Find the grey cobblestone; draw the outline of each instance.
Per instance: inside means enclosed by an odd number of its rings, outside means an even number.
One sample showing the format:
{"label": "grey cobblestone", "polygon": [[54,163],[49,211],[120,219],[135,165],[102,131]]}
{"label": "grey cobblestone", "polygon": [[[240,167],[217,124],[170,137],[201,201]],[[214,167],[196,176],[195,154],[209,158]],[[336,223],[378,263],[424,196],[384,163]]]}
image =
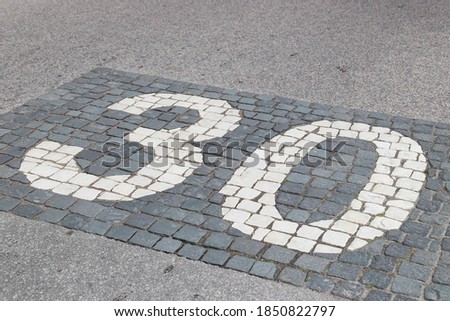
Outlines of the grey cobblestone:
{"label": "grey cobblestone", "polygon": [[62,220],[67,214],[67,212],[65,211],[54,209],[49,209],[44,212],[40,214],[36,217],[36,219],[52,223],[56,223]]}
{"label": "grey cobblestone", "polygon": [[167,220],[163,219],[158,221],[151,226],[149,230],[150,231],[155,233],[164,235],[169,236],[173,235],[176,232],[182,227],[182,225],[169,220]]}
{"label": "grey cobblestone", "polygon": [[231,250],[240,252],[241,253],[251,255],[255,255],[259,253],[264,246],[262,243],[244,238],[237,238],[232,244],[230,248]]}
{"label": "grey cobblestone", "polygon": [[336,285],[332,292],[333,294],[346,298],[354,300],[359,299],[360,299],[364,291],[364,286],[354,282],[343,281],[339,281]]}
{"label": "grey cobblestone", "polygon": [[280,273],[278,277],[281,281],[289,283],[298,286],[303,285],[307,275],[305,272],[300,270],[291,268],[289,267],[285,267]]}
{"label": "grey cobblestone", "polygon": [[157,250],[170,253],[174,253],[181,247],[183,243],[177,240],[176,240],[169,238],[163,238],[155,244],[153,248]]}
{"label": "grey cobblestone", "polygon": [[363,282],[362,283],[370,285],[380,289],[386,289],[392,281],[392,277],[385,273],[371,270],[365,272],[361,280]]}
{"label": "grey cobblestone", "polygon": [[362,270],[361,268],[357,266],[352,264],[335,262],[331,264],[327,274],[331,276],[339,277],[347,280],[351,280],[353,281],[357,280]]}
{"label": "grey cobblestone", "polygon": [[199,260],[206,250],[202,247],[194,245],[189,244],[185,244],[178,252],[178,254],[192,260]]}
{"label": "grey cobblestone", "polygon": [[211,235],[205,240],[204,245],[209,247],[213,247],[219,249],[227,249],[231,243],[232,243],[233,239],[232,237],[224,233],[211,233]]}
{"label": "grey cobblestone", "polygon": [[148,232],[142,231],[137,231],[130,240],[130,243],[145,247],[151,248],[159,239],[160,241],[160,237],[154,234]]}
{"label": "grey cobblestone", "polygon": [[215,265],[220,265],[220,266],[224,265],[230,256],[230,254],[224,251],[220,250],[209,249],[202,258],[202,261]]}
{"label": "grey cobblestone", "polygon": [[400,265],[398,273],[401,275],[406,276],[410,278],[425,282],[426,281],[430,278],[432,272],[430,268],[425,266],[409,262],[402,262],[402,264]]}
{"label": "grey cobblestone", "polygon": [[256,261],[250,271],[250,275],[251,274],[265,278],[272,279],[273,279],[276,272],[276,265],[272,263],[266,262]]}
{"label": "grey cobblestone", "polygon": [[323,275],[313,274],[309,279],[307,283],[307,286],[311,289],[320,292],[330,292],[334,287],[334,283],[332,279],[321,276]]}
{"label": "grey cobblestone", "polygon": [[321,272],[325,270],[329,263],[329,260],[322,258],[305,254],[301,256],[300,257],[295,263],[298,267],[312,271],[319,272]]}
{"label": "grey cobblestone", "polygon": [[136,229],[131,228],[127,226],[114,226],[109,229],[109,230],[105,235],[108,237],[118,240],[122,241],[126,241],[131,238],[131,237],[136,231]]}
{"label": "grey cobblestone", "polygon": [[111,225],[111,223],[104,222],[96,220],[91,220],[85,225],[80,229],[86,232],[95,234],[99,235],[103,235],[110,229]]}
{"label": "grey cobblestone", "polygon": [[173,235],[173,237],[182,240],[187,241],[193,243],[198,243],[203,237],[206,233],[206,231],[202,230],[202,229],[190,226],[184,226]]}
{"label": "grey cobblestone", "polygon": [[413,297],[419,297],[421,292],[421,286],[419,282],[409,278],[401,276],[396,276],[392,284],[392,290],[395,292]]}

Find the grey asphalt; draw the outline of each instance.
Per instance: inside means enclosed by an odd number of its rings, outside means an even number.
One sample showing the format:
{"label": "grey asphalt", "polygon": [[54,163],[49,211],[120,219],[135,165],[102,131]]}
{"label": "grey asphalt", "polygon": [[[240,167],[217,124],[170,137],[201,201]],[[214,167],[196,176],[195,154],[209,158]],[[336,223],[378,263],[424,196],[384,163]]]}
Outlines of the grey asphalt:
{"label": "grey asphalt", "polygon": [[[403,0],[369,1],[224,1],[26,0],[1,0],[0,8],[0,110],[7,111],[98,66],[103,66],[161,76],[174,79],[268,94],[275,94],[332,105],[445,122],[450,122],[450,58],[450,5],[448,1],[409,1]],[[7,214],[0,215],[0,299],[171,299],[254,300],[279,299],[292,300],[333,298],[303,289],[260,279],[243,274],[77,232],[67,236],[65,229],[47,224],[26,220]],[[176,268],[164,275],[163,270],[171,264]]]}

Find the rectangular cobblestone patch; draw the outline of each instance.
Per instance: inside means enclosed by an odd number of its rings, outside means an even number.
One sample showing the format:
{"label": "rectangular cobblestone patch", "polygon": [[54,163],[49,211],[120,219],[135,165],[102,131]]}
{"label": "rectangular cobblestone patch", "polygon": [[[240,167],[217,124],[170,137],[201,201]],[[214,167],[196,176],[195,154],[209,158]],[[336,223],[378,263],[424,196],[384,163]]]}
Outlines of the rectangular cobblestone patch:
{"label": "rectangular cobblestone patch", "polygon": [[[97,68],[62,86],[3,115],[0,122],[0,211],[59,225],[204,262],[354,300],[449,300],[450,233],[449,222],[450,162],[450,124],[437,123],[378,113],[350,110],[274,96],[193,84],[104,68]],[[129,167],[120,162],[108,168],[102,165],[104,143],[121,143],[125,134],[141,147],[152,141],[168,142],[172,134],[180,130],[195,137],[188,142],[202,152],[196,162],[159,170],[155,167],[147,167],[141,172],[141,160],[129,155]],[[289,154],[306,144],[313,146],[301,161],[292,166],[286,166]],[[270,167],[262,163],[242,167],[243,162],[264,151],[270,154]],[[341,157],[345,164],[327,162],[330,151]],[[205,150],[211,141],[220,141],[219,150]],[[273,142],[286,154],[274,152],[268,147]],[[214,162],[201,164],[209,155]]]}

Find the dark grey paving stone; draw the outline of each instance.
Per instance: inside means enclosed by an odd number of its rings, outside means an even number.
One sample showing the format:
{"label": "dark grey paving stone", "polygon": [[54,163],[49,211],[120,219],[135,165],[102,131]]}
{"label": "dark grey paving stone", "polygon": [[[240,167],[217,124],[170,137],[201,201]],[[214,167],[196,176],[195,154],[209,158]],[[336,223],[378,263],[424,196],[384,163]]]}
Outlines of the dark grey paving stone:
{"label": "dark grey paving stone", "polygon": [[429,300],[450,301],[450,286],[443,285],[437,284],[432,284],[425,288],[425,290],[424,295],[425,299]]}
{"label": "dark grey paving stone", "polygon": [[385,253],[389,256],[402,258],[406,258],[410,255],[411,251],[411,248],[407,246],[402,245],[397,243],[392,243],[388,245],[385,251]]}
{"label": "dark grey paving stone", "polygon": [[204,223],[205,219],[205,218],[203,215],[194,213],[191,213],[183,219],[183,222],[194,225],[199,226]]}
{"label": "dark grey paving stone", "polygon": [[263,258],[269,260],[278,262],[286,264],[290,263],[293,259],[296,256],[297,252],[278,246],[272,246],[267,250],[266,250],[263,256]]}
{"label": "dark grey paving stone", "polygon": [[438,254],[424,250],[419,250],[419,249],[414,252],[414,253],[411,259],[412,262],[418,263],[427,266],[434,266],[437,259]]}
{"label": "dark grey paving stone", "polygon": [[86,224],[89,222],[90,218],[77,214],[68,214],[58,223],[62,225],[63,226],[72,229],[80,229]]}
{"label": "dark grey paving stone", "polygon": [[366,252],[343,252],[339,257],[339,261],[346,263],[356,264],[362,266],[367,266],[371,258],[371,254]]}
{"label": "dark grey paving stone", "polygon": [[21,203],[18,199],[11,198],[7,197],[3,197],[5,198],[0,199],[0,211],[9,211]]}
{"label": "dark grey paving stone", "polygon": [[132,237],[129,241],[130,243],[145,247],[151,248],[153,246],[160,240],[160,236],[159,236],[155,234],[144,231],[137,231]]}
{"label": "dark grey paving stone", "polygon": [[169,253],[174,253],[181,247],[183,243],[177,240],[175,240],[171,238],[163,238],[154,246],[152,247],[156,250],[157,250]]}
{"label": "dark grey paving stone", "polygon": [[450,285],[450,267],[438,266],[435,271],[434,275],[433,276],[433,282],[446,285]]}
{"label": "dark grey paving stone", "polygon": [[358,279],[362,271],[362,268],[358,266],[346,263],[334,262],[333,262],[328,270],[327,274],[331,276],[339,277],[347,280],[351,280],[354,281]]}
{"label": "dark grey paving stone", "polygon": [[342,297],[354,300],[360,299],[362,297],[365,287],[360,284],[353,282],[343,281],[339,281],[334,288],[332,292],[332,293],[341,297]]}
{"label": "dark grey paving stone", "polygon": [[194,260],[199,260],[201,257],[206,251],[206,249],[202,247],[194,245],[189,244],[185,244],[178,252],[178,255],[180,255],[189,259]]}
{"label": "dark grey paving stone", "polygon": [[28,204],[23,204],[18,206],[13,209],[13,213],[17,214],[17,215],[29,218],[33,217],[42,212],[42,209],[39,207],[34,205]]}
{"label": "dark grey paving stone", "polygon": [[51,223],[56,223],[60,221],[67,215],[68,215],[67,211],[64,211],[56,209],[49,209],[45,211],[37,216],[36,219],[44,221]]}
{"label": "dark grey paving stone", "polygon": [[104,208],[100,213],[95,216],[95,218],[102,221],[116,223],[123,222],[130,214],[129,212],[116,209],[112,208]]}
{"label": "dark grey paving stone", "polygon": [[155,218],[149,215],[143,214],[132,214],[126,219],[125,224],[134,227],[141,229],[148,229],[152,224],[156,222]]}
{"label": "dark grey paving stone", "polygon": [[378,290],[370,290],[365,298],[366,301],[389,301],[391,300],[393,295],[390,293]]}
{"label": "dark grey paving stone", "polygon": [[77,200],[72,206],[70,209],[71,212],[83,215],[89,217],[94,217],[103,210],[105,209],[105,207],[97,203],[83,200]]}
{"label": "dark grey paving stone", "polygon": [[371,268],[377,269],[382,271],[391,272],[395,269],[397,262],[395,258],[385,256],[381,255],[377,255],[373,257],[373,258],[370,265]]}
{"label": "dark grey paving stone", "polygon": [[269,279],[273,279],[275,275],[276,271],[276,265],[272,263],[266,262],[256,261],[250,271],[250,275],[251,274],[265,278]]}
{"label": "dark grey paving stone", "polygon": [[401,264],[399,268],[398,273],[400,275],[406,276],[410,278],[425,282],[426,281],[431,277],[432,272],[431,268],[421,265],[405,261]]}
{"label": "dark grey paving stone", "polygon": [[156,222],[150,227],[149,231],[159,234],[170,236],[172,235],[182,227],[182,225],[172,221],[163,219]]}
{"label": "dark grey paving stone", "polygon": [[25,197],[25,200],[29,201],[33,203],[39,204],[43,204],[53,196],[55,194],[49,191],[41,190],[36,190],[32,192]]}
{"label": "dark grey paving stone", "polygon": [[259,253],[264,246],[264,244],[260,242],[243,238],[236,238],[234,242],[232,244],[230,248],[231,250],[250,255],[255,255]]}
{"label": "dark grey paving stone", "polygon": [[111,223],[104,222],[96,220],[91,220],[85,225],[80,229],[86,232],[95,234],[99,235],[103,235],[109,230],[112,225]]}
{"label": "dark grey paving stone", "polygon": [[396,276],[392,284],[392,291],[413,297],[419,297],[421,293],[421,285],[418,281],[402,276]]}
{"label": "dark grey paving stone", "polygon": [[126,241],[132,237],[132,236],[136,231],[136,229],[126,226],[120,225],[118,226],[112,226],[105,235],[108,237],[125,242]]}
{"label": "dark grey paving stone", "polygon": [[206,235],[206,231],[197,227],[187,226],[188,225],[184,226],[173,235],[173,237],[179,239],[193,243],[199,243],[200,240]]}
{"label": "dark grey paving stone", "polygon": [[219,249],[227,249],[230,245],[233,240],[233,238],[225,233],[222,233],[212,232],[209,237],[205,240],[204,245],[208,247],[213,247]]}
{"label": "dark grey paving stone", "polygon": [[285,267],[280,273],[278,277],[279,280],[298,286],[303,285],[305,281],[307,275],[305,272],[298,269],[294,269],[289,267]]}
{"label": "dark grey paving stone", "polygon": [[207,263],[209,263],[215,265],[220,265],[220,266],[224,265],[230,256],[230,254],[224,251],[219,250],[209,249],[204,255],[201,260]]}
{"label": "dark grey paving stone", "polygon": [[172,220],[181,221],[188,215],[189,215],[189,212],[179,208],[171,208],[164,212],[163,216]]}
{"label": "dark grey paving stone", "polygon": [[317,272],[321,272],[325,270],[328,265],[329,265],[330,261],[324,258],[319,257],[306,254],[305,254],[301,256],[300,257],[294,264],[301,268]]}
{"label": "dark grey paving stone", "polygon": [[206,207],[210,204],[209,203],[201,200],[195,199],[189,199],[182,204],[182,208],[185,209],[192,211],[199,212],[200,212]]}
{"label": "dark grey paving stone", "polygon": [[392,280],[391,276],[385,273],[377,271],[372,270],[368,270],[370,271],[365,272],[361,280],[362,283],[381,289],[387,289]]}
{"label": "dark grey paving stone", "polygon": [[64,210],[68,208],[77,200],[70,196],[58,195],[56,195],[51,198],[45,203],[46,206],[58,209]]}
{"label": "dark grey paving stone", "polygon": [[226,267],[236,270],[244,272],[248,272],[251,268],[255,262],[255,260],[250,258],[236,255],[237,256],[234,256],[227,262]]}
{"label": "dark grey paving stone", "polygon": [[307,286],[311,289],[322,293],[329,292],[334,288],[334,281],[331,279],[318,274],[314,274],[312,275],[311,275],[307,282]]}
{"label": "dark grey paving stone", "polygon": [[203,225],[203,227],[210,230],[219,232],[223,232],[227,230],[229,228],[231,224],[222,219],[219,218],[211,217],[212,218],[208,218]]}

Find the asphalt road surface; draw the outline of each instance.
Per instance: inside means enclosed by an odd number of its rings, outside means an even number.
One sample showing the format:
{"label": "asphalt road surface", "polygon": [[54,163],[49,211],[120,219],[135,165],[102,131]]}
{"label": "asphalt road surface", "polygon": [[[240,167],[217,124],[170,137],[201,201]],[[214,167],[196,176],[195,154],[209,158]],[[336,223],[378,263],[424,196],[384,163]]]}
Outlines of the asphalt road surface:
{"label": "asphalt road surface", "polygon": [[[0,109],[7,111],[98,66],[150,74],[185,81],[284,96],[332,105],[445,122],[450,122],[449,73],[450,34],[449,1],[339,1],[219,1],[29,0],[1,0],[0,8]],[[64,228],[0,213],[0,299],[108,299],[183,300],[187,299],[236,300],[276,300],[329,299],[333,297],[216,267],[78,232],[68,235]],[[169,274],[163,271],[170,265],[175,266]]]}

